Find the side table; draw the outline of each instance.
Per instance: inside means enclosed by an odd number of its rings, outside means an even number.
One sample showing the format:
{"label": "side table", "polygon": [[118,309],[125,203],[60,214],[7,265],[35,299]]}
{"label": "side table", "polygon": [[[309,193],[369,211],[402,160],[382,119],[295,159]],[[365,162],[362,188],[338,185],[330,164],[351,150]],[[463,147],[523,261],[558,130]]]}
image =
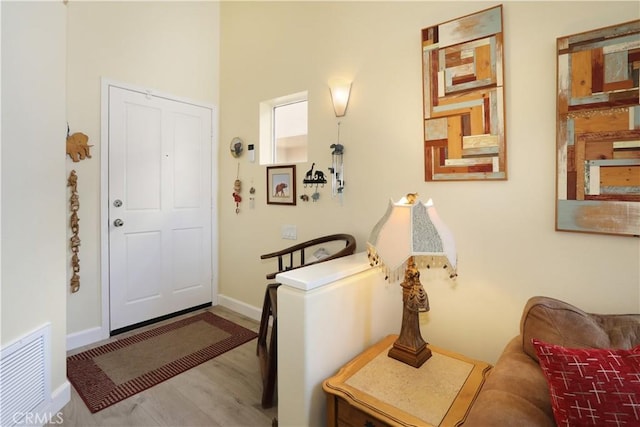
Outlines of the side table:
{"label": "side table", "polygon": [[491,367],[489,364],[429,345],[433,356],[418,369],[386,356],[398,335],[389,335],[341,368],[337,374],[323,382],[323,388],[327,395],[327,426],[375,427],[382,426],[458,426],[463,423],[470,408],[477,396]]}

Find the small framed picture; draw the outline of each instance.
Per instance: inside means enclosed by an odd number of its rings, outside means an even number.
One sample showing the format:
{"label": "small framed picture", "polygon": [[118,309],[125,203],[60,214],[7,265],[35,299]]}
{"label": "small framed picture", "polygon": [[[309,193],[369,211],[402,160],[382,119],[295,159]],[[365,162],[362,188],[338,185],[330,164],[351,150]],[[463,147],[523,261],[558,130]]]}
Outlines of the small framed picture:
{"label": "small framed picture", "polygon": [[284,166],[273,166],[267,167],[267,204],[296,205],[296,169],[295,165],[286,165]]}

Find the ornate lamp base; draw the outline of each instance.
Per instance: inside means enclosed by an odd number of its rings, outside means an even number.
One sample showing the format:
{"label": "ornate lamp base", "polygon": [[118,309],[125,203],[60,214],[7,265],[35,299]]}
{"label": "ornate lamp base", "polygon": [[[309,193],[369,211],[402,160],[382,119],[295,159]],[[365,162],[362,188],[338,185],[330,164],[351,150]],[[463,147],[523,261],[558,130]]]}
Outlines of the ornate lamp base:
{"label": "ornate lamp base", "polygon": [[430,350],[424,342],[421,348],[413,348],[402,345],[397,340],[389,351],[388,356],[411,366],[418,368],[427,360],[432,356],[431,350]]}
{"label": "ornate lamp base", "polygon": [[415,265],[413,256],[408,259],[407,268],[405,272],[404,281],[401,285],[403,289],[403,311],[401,331],[399,336],[390,350],[388,356],[395,359],[412,366],[418,368],[427,360],[431,357],[431,351],[421,336],[419,320],[419,310],[429,311],[429,305],[427,296],[420,282],[419,278],[420,274]]}

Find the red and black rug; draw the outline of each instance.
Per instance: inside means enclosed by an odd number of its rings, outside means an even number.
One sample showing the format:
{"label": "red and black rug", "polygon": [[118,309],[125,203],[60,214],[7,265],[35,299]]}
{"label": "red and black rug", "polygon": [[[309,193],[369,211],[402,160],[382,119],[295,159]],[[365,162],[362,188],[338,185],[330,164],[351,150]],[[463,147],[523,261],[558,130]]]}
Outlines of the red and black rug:
{"label": "red and black rug", "polygon": [[206,312],[124,338],[67,357],[67,376],[91,412],[95,413],[103,409],[209,360],[255,338],[256,333],[210,312]]}

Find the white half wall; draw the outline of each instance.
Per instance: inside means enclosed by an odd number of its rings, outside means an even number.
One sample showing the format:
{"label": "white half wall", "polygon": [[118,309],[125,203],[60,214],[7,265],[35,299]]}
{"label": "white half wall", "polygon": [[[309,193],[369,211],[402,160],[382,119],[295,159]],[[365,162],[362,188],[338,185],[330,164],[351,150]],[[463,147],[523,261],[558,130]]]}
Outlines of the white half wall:
{"label": "white half wall", "polygon": [[400,285],[386,282],[380,268],[370,268],[366,253],[362,252],[354,255],[279,274],[276,279],[283,285],[278,288],[278,423],[284,427],[318,427],[326,425],[326,397],[322,388],[322,382],[336,373],[338,368],[387,335],[399,333],[402,320],[402,293]]}

